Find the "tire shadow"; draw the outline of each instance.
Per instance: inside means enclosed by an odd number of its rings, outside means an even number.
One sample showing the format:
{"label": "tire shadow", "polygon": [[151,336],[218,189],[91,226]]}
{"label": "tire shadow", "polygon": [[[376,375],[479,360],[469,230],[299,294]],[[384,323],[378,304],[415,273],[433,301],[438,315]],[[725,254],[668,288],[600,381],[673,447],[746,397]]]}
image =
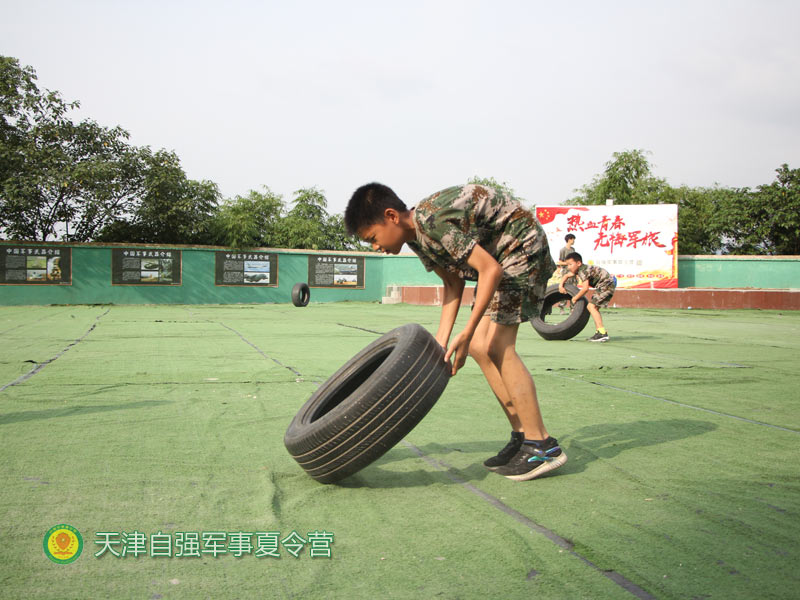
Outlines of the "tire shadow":
{"label": "tire shadow", "polygon": [[[463,452],[485,452],[487,457],[498,451],[497,443],[491,442],[469,443],[450,446],[433,443],[418,448],[425,456],[421,456],[411,447],[406,446],[401,442],[385,455],[357,473],[335,484],[342,487],[359,488],[407,488],[428,486],[434,484],[460,485],[466,481],[472,482],[481,480],[493,474],[482,466],[483,458],[478,462],[464,466]],[[417,465],[422,460],[428,468],[417,468],[409,469],[407,465]],[[453,465],[458,462],[461,466]]]}

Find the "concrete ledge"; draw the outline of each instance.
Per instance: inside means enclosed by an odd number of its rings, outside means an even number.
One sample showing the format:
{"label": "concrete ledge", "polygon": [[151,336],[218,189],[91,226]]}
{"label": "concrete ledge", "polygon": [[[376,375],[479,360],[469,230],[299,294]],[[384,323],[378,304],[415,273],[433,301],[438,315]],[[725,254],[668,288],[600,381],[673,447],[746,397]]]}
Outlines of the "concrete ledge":
{"label": "concrete ledge", "polygon": [[781,310],[800,310],[800,290],[756,289],[675,288],[662,290],[650,289],[617,289],[611,301],[611,307],[637,308],[710,309],[758,309]]}
{"label": "concrete ledge", "polygon": [[[677,288],[673,289],[617,289],[610,305],[614,307],[627,308],[706,309],[759,309],[782,310],[800,310],[800,290],[790,289],[758,289]],[[440,305],[443,297],[443,286],[402,286],[400,290],[400,298],[403,303],[419,305]],[[462,306],[471,304],[475,288],[467,287],[462,297]]]}

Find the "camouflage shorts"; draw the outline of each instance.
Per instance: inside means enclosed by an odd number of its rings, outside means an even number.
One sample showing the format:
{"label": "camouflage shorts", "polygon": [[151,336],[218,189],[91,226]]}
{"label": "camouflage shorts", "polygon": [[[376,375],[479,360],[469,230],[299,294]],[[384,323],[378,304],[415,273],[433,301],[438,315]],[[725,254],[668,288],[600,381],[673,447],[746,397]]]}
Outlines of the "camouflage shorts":
{"label": "camouflage shorts", "polygon": [[[489,316],[493,322],[505,325],[513,325],[528,321],[540,314],[543,303],[545,288],[544,284],[521,288],[501,288],[497,290],[490,301],[484,314]],[[474,290],[473,305],[477,294],[477,285]]]}
{"label": "camouflage shorts", "polygon": [[599,308],[606,307],[614,293],[616,288],[616,277],[609,282],[605,282],[596,288],[591,298],[590,302]]}

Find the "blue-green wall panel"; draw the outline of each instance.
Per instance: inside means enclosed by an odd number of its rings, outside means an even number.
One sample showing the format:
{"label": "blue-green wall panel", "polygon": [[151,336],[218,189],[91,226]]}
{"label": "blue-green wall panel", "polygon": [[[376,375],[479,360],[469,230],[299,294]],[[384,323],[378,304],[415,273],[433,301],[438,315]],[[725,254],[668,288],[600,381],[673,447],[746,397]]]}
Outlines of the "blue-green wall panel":
{"label": "blue-green wall panel", "polygon": [[[246,286],[215,286],[215,252],[226,250],[221,248],[166,246],[146,246],[146,248],[176,248],[182,250],[182,284],[178,286],[137,285],[111,285],[111,249],[116,246],[89,244],[40,244],[0,242],[4,245],[56,246],[72,248],[72,285],[0,285],[0,305],[93,304],[186,304],[291,303],[291,288],[298,282],[306,282],[308,278],[308,256],[316,254],[334,254],[363,256],[365,263],[365,289],[327,288],[311,288],[311,302],[360,301],[379,302],[390,285],[441,285],[436,274],[426,272],[417,257],[412,255],[389,256],[375,253],[346,253],[273,250],[278,256],[278,287]],[[679,287],[784,289],[800,287],[800,257],[680,256],[679,261]]]}
{"label": "blue-green wall panel", "polygon": [[[278,286],[215,286],[215,253],[223,248],[198,248],[171,246],[149,246],[153,248],[177,248],[182,250],[181,285],[111,285],[111,247],[98,245],[72,245],[72,285],[0,285],[0,305],[66,304],[220,304],[243,303],[291,303],[291,290],[296,283],[308,281],[308,257],[311,252],[278,252]],[[365,257],[365,289],[339,288],[311,288],[311,302],[358,301],[379,301],[384,294],[382,255],[349,254]],[[321,252],[316,254],[339,254],[343,253]]]}

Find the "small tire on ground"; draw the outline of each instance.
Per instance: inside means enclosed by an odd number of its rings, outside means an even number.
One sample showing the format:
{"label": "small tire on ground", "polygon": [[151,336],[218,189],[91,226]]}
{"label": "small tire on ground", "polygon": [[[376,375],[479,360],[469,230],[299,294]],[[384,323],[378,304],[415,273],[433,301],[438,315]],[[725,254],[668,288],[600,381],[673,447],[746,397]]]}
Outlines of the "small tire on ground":
{"label": "small tire on ground", "polygon": [[562,294],[557,283],[547,287],[541,312],[539,317],[531,320],[531,325],[540,336],[547,340],[568,340],[579,334],[584,328],[589,320],[590,314],[587,307],[588,303],[585,296],[580,299],[575,304],[567,318],[558,323],[546,323],[545,318],[552,313],[553,306],[564,300],[569,300],[580,291],[577,286],[570,284],[565,284],[566,294]]}
{"label": "small tire on ground", "polygon": [[333,483],[355,473],[375,461],[408,434],[431,409],[446,387],[450,376],[450,364],[444,361],[444,350],[430,333],[419,325],[413,323],[396,328],[373,342],[346,363],[319,388],[301,408],[285,432],[284,443],[288,451],[309,476],[322,483]]}
{"label": "small tire on ground", "polygon": [[293,304],[297,307],[304,307],[309,303],[310,297],[310,291],[309,287],[306,283],[303,282],[294,284],[291,294]]}

